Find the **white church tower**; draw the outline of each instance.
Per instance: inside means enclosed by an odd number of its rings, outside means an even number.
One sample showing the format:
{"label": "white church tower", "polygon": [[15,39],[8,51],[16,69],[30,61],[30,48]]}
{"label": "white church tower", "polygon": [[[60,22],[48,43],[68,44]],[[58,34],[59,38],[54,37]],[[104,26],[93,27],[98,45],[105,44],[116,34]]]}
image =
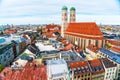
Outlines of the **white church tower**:
{"label": "white church tower", "polygon": [[68,23],[68,17],[67,12],[67,8],[68,7],[64,6],[62,8],[62,19],[61,32],[61,36],[64,37],[64,31],[66,30]]}
{"label": "white church tower", "polygon": [[73,7],[71,7],[70,10],[70,23],[76,22],[76,9]]}

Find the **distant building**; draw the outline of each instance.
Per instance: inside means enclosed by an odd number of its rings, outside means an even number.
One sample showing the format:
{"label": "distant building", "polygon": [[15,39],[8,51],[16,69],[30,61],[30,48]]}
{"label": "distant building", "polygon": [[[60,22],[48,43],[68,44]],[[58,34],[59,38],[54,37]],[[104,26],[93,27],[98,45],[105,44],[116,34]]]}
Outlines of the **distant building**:
{"label": "distant building", "polygon": [[101,48],[99,51],[99,57],[102,58],[107,58],[115,64],[116,64],[117,68],[116,73],[116,77],[114,77],[118,80],[120,79],[120,57],[119,53],[116,53],[112,51],[108,50],[104,48]]}
{"label": "distant building", "polygon": [[103,47],[105,42],[104,39],[103,35],[99,28],[96,24],[97,23],[91,22],[83,22],[79,23],[70,23],[68,26],[68,27],[65,32],[65,38],[67,38],[67,39],[72,41],[72,42],[80,47],[80,48],[85,49],[88,45],[92,44],[100,48]]}
{"label": "distant building", "polygon": [[10,29],[5,29],[4,32],[6,34],[12,34],[17,33],[17,30],[13,29],[14,30]]}
{"label": "distant building", "polygon": [[51,25],[47,25],[44,27],[43,27],[41,31],[42,31],[42,36],[49,38],[51,38],[52,36],[52,38],[55,37],[59,36],[60,35],[61,27],[62,26],[52,24]]}
{"label": "distant building", "polygon": [[96,59],[94,60],[90,60],[89,62],[91,69],[91,73],[92,77],[91,80],[104,80],[104,78],[105,72],[104,67],[100,59]]}
{"label": "distant building", "polygon": [[28,62],[26,65],[19,70],[13,70],[9,67],[7,67],[0,73],[1,77],[2,75],[4,79],[2,80],[9,80],[7,79],[14,80],[47,80],[47,70],[46,66],[42,65],[41,66],[37,66],[35,62]]}
{"label": "distant building", "polygon": [[68,72],[67,63],[63,60],[48,60],[47,63],[47,73],[48,79],[46,80],[67,80],[68,78]]}
{"label": "distant building", "polygon": [[107,48],[116,52],[120,53],[120,41],[119,40],[115,40],[107,39],[106,42],[106,46]]}
{"label": "distant building", "polygon": [[[19,54],[25,50],[26,46],[26,39],[22,37],[19,35],[11,35],[11,37],[8,37],[7,36],[6,41],[9,42],[9,41],[14,43],[15,44],[14,47],[13,51],[15,55],[15,57],[19,55]],[[9,40],[7,41],[7,40],[8,38]]]}
{"label": "distant building", "polygon": [[28,45],[32,43],[32,41],[30,37],[31,36],[26,35],[28,34],[23,34],[22,37],[26,39],[26,45]]}
{"label": "distant building", "polygon": [[0,34],[3,34],[3,32],[5,29],[5,28],[0,26]]}
{"label": "distant building", "polygon": [[18,45],[19,47],[19,53],[20,53],[24,51],[26,47],[26,42],[25,38],[19,38],[19,39],[15,41]]}
{"label": "distant building", "polygon": [[99,48],[91,44],[90,45],[86,47],[84,53],[86,54],[87,60],[91,60],[99,58],[97,57],[97,53],[99,49]]}
{"label": "distant building", "polygon": [[73,62],[68,62],[69,72],[70,76],[70,80],[91,80],[91,73],[89,63],[86,61],[75,61]]}
{"label": "distant building", "polygon": [[0,58],[0,62],[3,66],[7,66],[11,64],[10,63],[14,60],[13,59],[18,56],[21,52],[23,52],[26,47],[26,42],[24,38],[20,38],[20,36],[14,37],[16,36],[7,37],[3,36],[5,37],[0,38],[0,55],[1,53]]}
{"label": "distant building", "polygon": [[0,65],[1,63],[4,67],[10,65],[10,64],[13,60],[15,55],[14,54],[13,49],[14,43],[10,43],[12,42],[0,45]]}
{"label": "distant building", "polygon": [[106,58],[102,58],[101,60],[103,64],[105,71],[105,73],[104,80],[115,80],[116,72],[116,70],[117,66],[111,61]]}
{"label": "distant building", "polygon": [[91,44],[92,44],[100,48],[104,46],[105,43],[103,34],[102,33],[96,23],[92,22],[86,22],[76,23],[76,9],[73,7],[70,8],[70,22],[68,22],[67,8],[68,7],[64,6],[62,8],[62,17],[61,32],[61,36],[67,38],[65,39],[71,40],[74,44],[79,45],[77,46],[83,49],[85,49],[85,47]]}
{"label": "distant building", "polygon": [[55,53],[51,51],[47,53],[48,52],[45,52],[41,53],[41,57],[43,62],[45,62],[47,60],[56,60],[60,59],[60,54],[59,53]]}

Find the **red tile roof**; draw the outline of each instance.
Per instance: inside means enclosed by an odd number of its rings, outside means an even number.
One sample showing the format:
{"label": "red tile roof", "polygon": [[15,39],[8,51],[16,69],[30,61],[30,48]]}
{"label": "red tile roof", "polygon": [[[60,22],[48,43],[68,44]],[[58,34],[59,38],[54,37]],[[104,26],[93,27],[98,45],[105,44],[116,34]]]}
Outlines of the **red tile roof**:
{"label": "red tile roof", "polygon": [[48,37],[46,38],[54,37],[52,32],[47,32],[49,33],[44,33],[41,35]]}
{"label": "red tile roof", "polygon": [[103,35],[98,26],[97,26],[95,22],[83,22],[79,23],[70,23],[68,26],[67,31],[66,29],[65,34],[67,34],[80,37],[94,39],[104,39]]}
{"label": "red tile roof", "polygon": [[10,29],[12,30],[7,29],[3,32],[6,34],[12,34],[17,32],[17,30],[16,30],[12,29],[14,30]]}
{"label": "red tile roof", "polygon": [[69,63],[69,67],[72,68],[83,67],[88,66],[88,63],[85,61],[77,61],[75,62],[71,62]]}
{"label": "red tile roof", "polygon": [[[105,71],[103,67],[103,65],[100,59],[93,59],[95,60],[90,60],[89,63],[91,67],[93,75],[94,74],[101,73]],[[101,69],[100,70],[100,68],[101,68]],[[94,70],[94,71],[93,72],[93,70]]]}
{"label": "red tile roof", "polygon": [[[46,27],[43,27],[42,30],[46,32],[41,35],[43,35],[49,38],[51,37],[55,37],[53,36],[54,32],[59,32],[60,34],[61,28],[61,27],[57,25],[46,25]],[[56,28],[57,28],[57,29],[56,30]]]}
{"label": "red tile roof", "polygon": [[66,50],[70,50],[74,45],[73,44],[69,44],[66,46],[65,47]]}
{"label": "red tile roof", "polygon": [[100,49],[99,48],[95,46],[92,44],[87,47],[87,48],[92,51],[95,52],[96,52]]}
{"label": "red tile roof", "polygon": [[46,25],[46,27],[45,27],[47,31],[48,32],[52,32],[52,33],[56,32],[60,32],[61,28],[59,25]]}
{"label": "red tile roof", "polygon": [[21,36],[26,39],[28,39],[28,37],[24,34]]}
{"label": "red tile roof", "polygon": [[42,30],[45,31],[46,29],[47,28],[43,27]]}
{"label": "red tile roof", "polygon": [[67,40],[63,39],[62,41],[61,39],[62,44],[67,44]]}
{"label": "red tile roof", "polygon": [[69,62],[68,64],[71,70],[72,69],[76,68],[78,71],[78,68],[80,68],[80,72],[77,73],[83,73],[84,72],[85,73],[90,72],[90,69],[87,62],[85,61],[76,61],[74,62]]}
{"label": "red tile roof", "polygon": [[70,50],[74,45],[70,43],[71,44],[66,45],[63,49],[60,50],[66,51]]}
{"label": "red tile roof", "polygon": [[89,61],[92,67],[101,66],[102,66],[102,64],[100,60],[99,59],[96,59]]}
{"label": "red tile roof", "polygon": [[28,62],[25,67],[22,67],[24,68],[20,70],[16,70],[12,71],[12,70],[6,72],[5,80],[11,80],[9,79],[14,80],[39,80],[37,79],[42,80],[47,80],[47,75],[46,66],[35,66],[35,63],[30,63]]}
{"label": "red tile roof", "polygon": [[118,41],[108,39],[107,41],[111,44],[116,46],[120,46],[120,42]]}
{"label": "red tile roof", "polygon": [[0,75],[0,80],[5,80],[4,77]]}
{"label": "red tile roof", "polygon": [[114,47],[114,46],[110,49],[116,52],[120,53],[120,48]]}
{"label": "red tile roof", "polygon": [[56,27],[60,29],[61,27],[57,25],[46,25],[47,30],[48,29],[52,29],[56,28]]}

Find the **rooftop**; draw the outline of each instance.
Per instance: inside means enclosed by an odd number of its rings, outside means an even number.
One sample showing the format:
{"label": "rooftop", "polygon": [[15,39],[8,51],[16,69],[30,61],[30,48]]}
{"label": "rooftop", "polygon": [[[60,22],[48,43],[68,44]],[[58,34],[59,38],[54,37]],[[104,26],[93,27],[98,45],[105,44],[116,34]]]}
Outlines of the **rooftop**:
{"label": "rooftop", "polygon": [[0,54],[7,50],[8,49],[9,49],[15,44],[11,42],[3,44],[0,45]]}
{"label": "rooftop", "polygon": [[[21,70],[11,70],[10,68],[6,68],[6,69],[2,71],[1,75],[3,75],[5,79],[6,80],[11,79],[12,80],[16,79],[17,80],[35,80],[39,79],[43,80],[47,80],[47,75],[46,71],[47,73],[46,66],[37,66],[36,68],[35,63],[31,62],[33,63],[28,62],[25,67],[21,68]],[[6,75],[3,74],[6,73]]]}
{"label": "rooftop", "polygon": [[111,44],[116,46],[120,46],[120,42],[118,41],[108,39],[107,41]]}
{"label": "rooftop", "polygon": [[42,35],[47,37],[48,38],[54,37],[54,36],[53,32],[46,32],[48,33],[43,33]]}
{"label": "rooftop", "polygon": [[101,59],[93,59],[95,60],[90,60],[89,63],[91,67],[92,73],[94,74],[104,72],[104,68],[101,61],[99,60]]}
{"label": "rooftop", "polygon": [[58,25],[46,25],[46,28],[49,29],[60,28],[62,28]]}
{"label": "rooftop", "polygon": [[63,60],[47,60],[47,64],[52,65],[57,65],[61,64],[65,64],[67,63]]}
{"label": "rooftop", "polygon": [[73,69],[75,72],[75,74],[84,73],[90,72],[90,69],[87,62],[85,61],[77,61],[73,62],[69,62],[68,64],[71,70]]}
{"label": "rooftop", "polygon": [[47,63],[48,63],[47,66],[48,77],[51,77],[51,75],[54,80],[55,78],[55,80],[63,77],[64,79],[65,74],[69,74],[68,73],[67,63],[63,60],[48,60]]}
{"label": "rooftop", "polygon": [[66,45],[63,49],[60,50],[64,50],[67,51],[71,49],[74,45],[70,43],[71,44]]}
{"label": "rooftop", "polygon": [[87,47],[87,48],[92,51],[95,52],[96,52],[100,49],[99,48],[95,46],[92,44]]}
{"label": "rooftop", "polygon": [[26,40],[24,39],[26,38],[21,37],[18,35],[11,35],[9,36],[4,36],[0,37],[0,43],[8,43],[12,41],[13,40],[18,43]]}
{"label": "rooftop", "polygon": [[116,65],[112,62],[106,58],[103,58],[101,59],[104,64],[106,68],[116,67]]}
{"label": "rooftop", "polygon": [[100,51],[105,54],[109,56],[109,58],[116,62],[120,64],[120,55],[117,54],[111,51],[104,48],[100,48]]}
{"label": "rooftop", "polygon": [[58,50],[56,48],[51,45],[46,45],[48,44],[44,45],[42,42],[38,42],[35,44],[39,49],[41,51],[47,51]]}
{"label": "rooftop", "polygon": [[6,42],[6,40],[4,38],[0,38],[0,44]]}
{"label": "rooftop", "polygon": [[114,46],[110,49],[112,50],[119,53],[120,55],[120,48],[114,47]]}
{"label": "rooftop", "polygon": [[95,22],[81,22],[77,23],[69,23],[68,27],[65,32],[65,34],[67,34],[80,37],[94,39],[104,39],[103,35],[99,28]]}
{"label": "rooftop", "polygon": [[61,27],[58,25],[50,24],[52,25],[46,25],[46,27],[43,27],[42,30],[45,31],[42,35],[48,37],[48,38],[55,37],[56,33],[59,35]]}

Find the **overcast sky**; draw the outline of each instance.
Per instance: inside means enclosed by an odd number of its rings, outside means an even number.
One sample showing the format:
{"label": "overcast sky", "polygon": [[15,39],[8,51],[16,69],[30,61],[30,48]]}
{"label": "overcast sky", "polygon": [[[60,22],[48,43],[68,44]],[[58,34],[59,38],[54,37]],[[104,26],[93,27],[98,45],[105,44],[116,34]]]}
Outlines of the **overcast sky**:
{"label": "overcast sky", "polygon": [[76,14],[77,22],[89,22],[94,21],[98,23],[98,24],[102,23],[103,24],[120,24],[120,0],[0,0],[0,25],[3,24],[45,24],[54,23],[61,24],[61,9],[64,5],[68,7],[68,14],[69,12],[70,7],[75,7],[76,9]]}

